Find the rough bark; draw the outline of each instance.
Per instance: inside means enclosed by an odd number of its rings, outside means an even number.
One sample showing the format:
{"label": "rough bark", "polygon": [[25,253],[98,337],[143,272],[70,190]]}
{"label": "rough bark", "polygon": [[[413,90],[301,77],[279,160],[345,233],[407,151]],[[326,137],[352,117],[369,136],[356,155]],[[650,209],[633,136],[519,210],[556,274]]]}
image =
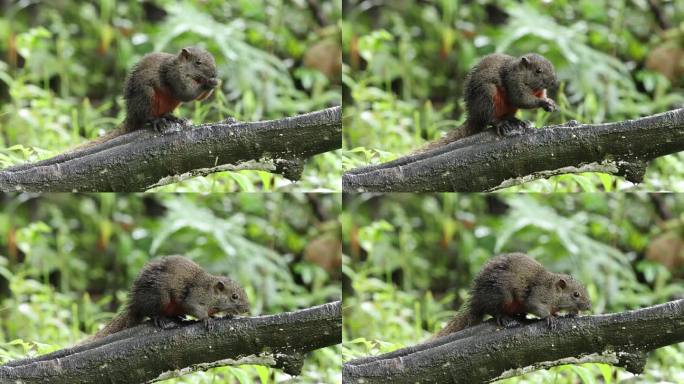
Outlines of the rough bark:
{"label": "rough bark", "polygon": [[525,129],[518,136],[498,137],[490,130],[423,153],[408,156],[383,164],[355,169],[343,175],[343,192],[440,192],[449,191],[472,192],[490,191],[557,174],[587,172],[601,172],[624,176],[632,182],[642,182],[647,162],[655,158],[684,150],[684,108],[633,120],[603,124],[580,124],[576,122],[539,129]]}
{"label": "rough bark", "polygon": [[19,380],[23,383],[135,383],[161,380],[195,371],[223,365],[256,364],[278,367],[291,374],[297,374],[301,371],[304,355],[310,351],[341,343],[341,305],[338,301],[298,311],[260,317],[225,319],[217,319],[212,330],[208,330],[201,322],[162,331],[147,323],[95,341],[34,358],[14,361],[0,367],[0,382],[14,382]]}
{"label": "rough bark", "polygon": [[344,364],[343,377],[345,383],[450,383],[471,383],[486,382],[519,375],[532,371],[557,365],[596,362],[606,363],[623,367],[634,373],[642,373],[646,360],[645,354],[654,349],[684,341],[684,300],[679,300],[638,310],[612,314],[558,319],[556,329],[550,331],[544,321],[534,321],[526,325],[503,329],[497,328],[493,320],[435,340],[382,355],[352,360]]}
{"label": "rough bark", "polygon": [[227,170],[258,169],[279,173],[292,180],[298,180],[302,173],[304,160],[313,155],[341,148],[341,107],[335,107],[307,114],[277,120],[256,122],[239,122],[233,121],[185,127],[159,133],[146,129],[129,133],[90,147],[69,152],[40,162],[12,167],[0,171],[0,191],[34,191],[38,192],[83,191],[103,192],[108,191],[140,191],[186,178]]}

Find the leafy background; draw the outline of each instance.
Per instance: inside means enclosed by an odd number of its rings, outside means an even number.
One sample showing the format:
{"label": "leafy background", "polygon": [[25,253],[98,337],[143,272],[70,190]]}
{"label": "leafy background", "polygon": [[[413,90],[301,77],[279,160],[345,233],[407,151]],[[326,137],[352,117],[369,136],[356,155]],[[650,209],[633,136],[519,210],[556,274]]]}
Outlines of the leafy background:
{"label": "leafy background", "polygon": [[[172,254],[185,254],[212,273],[230,276],[244,286],[250,301],[252,315],[272,314],[304,308],[341,299],[340,266],[340,226],[338,220],[341,204],[339,195],[309,194],[214,194],[203,196],[196,194],[94,194],[90,195],[60,194],[34,195],[30,194],[0,195],[0,301],[0,364],[14,359],[46,353],[72,345],[94,333],[114,316],[115,312],[125,303],[127,290],[143,264],[153,257]],[[258,366],[240,366],[218,368],[167,381],[181,383],[279,383],[293,379],[279,370]],[[302,375],[294,380],[304,383],[341,382],[341,357],[339,346],[317,350],[306,358]]]}
{"label": "leafy background", "polygon": [[[182,46],[202,45],[216,57],[221,86],[208,101],[183,104],[176,113],[198,123],[216,121],[229,117],[244,121],[281,118],[341,104],[339,21],[342,7],[338,0],[317,2],[270,0],[248,1],[177,1],[163,0],[151,2],[100,0],[101,1],[0,2],[0,167],[48,157],[71,148],[119,125],[125,116],[122,92],[126,71],[145,54],[154,51],[177,52]],[[338,190],[341,173],[339,151],[316,156],[308,162],[302,180],[296,184],[262,171],[225,172],[154,189],[158,191],[209,191],[214,192],[268,190]]]}
{"label": "leafy background", "polygon": [[[343,236],[343,357],[345,361],[370,354],[375,355],[422,342],[443,327],[467,297],[470,283],[487,259],[496,254],[518,251],[526,252],[553,271],[569,273],[586,284],[595,314],[619,312],[684,298],[684,194],[586,194],[393,194],[381,195],[369,194],[345,195],[343,212],[341,216]],[[601,364],[565,365],[502,381],[508,383],[623,383],[684,382],[684,343],[660,348],[649,355],[645,373],[636,377],[623,369]]]}
{"label": "leafy background", "polygon": [[[408,0],[382,1],[345,0],[342,26],[343,44],[343,96],[344,106],[343,163],[346,170],[369,163],[385,162],[406,154],[458,127],[465,119],[461,97],[464,75],[484,54],[503,52],[513,55],[536,52],[546,56],[555,66],[561,86],[555,99],[560,107],[559,112],[521,111],[520,117],[530,120],[537,126],[560,123],[573,119],[586,123],[596,123],[625,120],[684,106],[684,1],[585,0],[533,1],[500,0],[495,2],[483,0],[464,1],[438,0],[416,2]],[[649,165],[644,184],[635,186],[623,179],[604,174],[561,175],[505,189],[509,191],[567,191],[661,190],[684,191],[684,153],[658,158]]]}

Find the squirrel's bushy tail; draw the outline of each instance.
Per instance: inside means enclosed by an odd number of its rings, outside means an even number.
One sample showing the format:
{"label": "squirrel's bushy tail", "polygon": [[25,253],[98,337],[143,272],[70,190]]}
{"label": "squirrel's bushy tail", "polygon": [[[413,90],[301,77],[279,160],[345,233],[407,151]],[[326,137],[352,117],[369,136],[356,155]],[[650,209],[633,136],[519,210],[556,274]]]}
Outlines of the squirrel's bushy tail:
{"label": "squirrel's bushy tail", "polygon": [[95,146],[104,142],[110,140],[123,134],[127,132],[125,125],[125,122],[116,128],[108,132],[101,136],[99,136],[91,140],[81,144],[69,150],[67,153],[78,151]]}
{"label": "squirrel's bushy tail", "polygon": [[124,329],[132,327],[135,324],[131,324],[130,315],[128,309],[125,309],[120,312],[102,329],[97,332],[92,338],[93,340],[101,338],[120,331]]}
{"label": "squirrel's bushy tail", "polygon": [[471,129],[468,121],[467,121],[457,128],[450,131],[444,136],[438,139],[428,143],[414,152],[412,154],[420,154],[428,151],[432,149],[437,148],[466,137],[472,135]]}
{"label": "squirrel's bushy tail", "polygon": [[38,166],[47,166],[68,161],[91,153],[92,151],[92,147],[110,140],[127,132],[124,125],[120,125],[118,128],[92,140],[79,145],[63,153],[50,158],[33,163],[29,163],[21,164],[3,169],[5,171],[15,172]]}
{"label": "squirrel's bushy tail", "polygon": [[478,324],[482,321],[482,317],[474,314],[469,301],[466,301],[455,315],[444,328],[434,335],[431,339],[435,339],[453,333],[457,332],[465,328]]}

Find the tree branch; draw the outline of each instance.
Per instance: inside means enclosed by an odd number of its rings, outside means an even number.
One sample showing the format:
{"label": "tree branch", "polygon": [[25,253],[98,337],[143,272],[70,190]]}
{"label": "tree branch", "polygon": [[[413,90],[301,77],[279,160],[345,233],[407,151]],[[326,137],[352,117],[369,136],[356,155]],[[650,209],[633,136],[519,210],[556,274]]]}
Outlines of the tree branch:
{"label": "tree branch", "polygon": [[544,321],[532,321],[529,325],[500,329],[490,321],[438,339],[378,356],[357,359],[344,363],[343,378],[344,383],[455,383],[486,382],[519,375],[532,371],[557,365],[598,362],[621,366],[634,373],[642,373],[646,360],[645,353],[664,346],[684,341],[684,299],[624,313],[558,319],[556,330],[549,330]]}
{"label": "tree branch", "polygon": [[216,319],[213,329],[208,331],[201,321],[174,329],[161,331],[148,323],[116,333],[102,339],[34,358],[14,361],[0,367],[0,382],[43,383],[91,383],[96,382],[129,383],[162,380],[195,371],[223,365],[256,364],[277,367],[290,374],[300,374],[304,354],[314,350],[341,343],[341,305],[338,301],[298,311],[260,317],[225,319]]}
{"label": "tree branch", "polygon": [[655,158],[684,150],[684,108],[651,116],[615,123],[581,125],[574,121],[564,125],[546,127],[542,129],[525,129],[521,134],[507,137],[497,137],[491,130],[453,142],[426,152],[407,156],[381,165],[359,168],[345,173],[343,177],[343,191],[348,192],[437,192],[450,191],[473,192],[490,191],[561,173],[601,172],[624,176],[631,182],[642,182],[647,162]]}
{"label": "tree branch", "polygon": [[142,191],[149,188],[193,176],[234,169],[260,169],[282,174],[292,180],[298,180],[301,176],[304,160],[313,155],[341,148],[341,107],[335,107],[311,113],[272,121],[216,123],[187,127],[160,134],[148,129],[135,131],[84,149],[79,149],[40,162],[12,167],[0,171],[0,191],[31,191],[46,192],[69,191]]}

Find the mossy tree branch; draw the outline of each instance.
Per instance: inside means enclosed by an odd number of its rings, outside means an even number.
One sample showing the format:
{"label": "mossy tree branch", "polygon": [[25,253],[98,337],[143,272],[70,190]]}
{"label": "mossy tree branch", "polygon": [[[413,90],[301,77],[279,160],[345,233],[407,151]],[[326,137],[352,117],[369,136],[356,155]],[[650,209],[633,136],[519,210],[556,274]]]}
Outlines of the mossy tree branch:
{"label": "mossy tree branch", "polygon": [[603,124],[580,124],[576,122],[539,129],[524,129],[521,134],[505,137],[498,137],[490,130],[419,154],[411,155],[380,165],[359,168],[348,172],[343,176],[343,191],[348,192],[443,192],[447,191],[474,192],[490,191],[557,174],[587,172],[602,172],[623,176],[633,182],[642,182],[646,165],[652,159],[684,150],[684,108],[655,115],[627,121]]}
{"label": "mossy tree branch", "polygon": [[215,123],[170,130],[160,134],[147,129],[132,132],[84,149],[80,149],[32,164],[21,165],[0,171],[0,191],[26,191],[47,192],[70,191],[123,191],[127,192],[140,191],[192,176],[234,169],[260,169],[282,174],[289,179],[298,180],[302,173],[304,160],[314,155],[341,148],[341,107],[335,107],[311,113],[272,121]]}
{"label": "mossy tree branch", "polygon": [[545,321],[534,321],[522,326],[500,329],[491,321],[421,344],[378,356],[357,359],[344,363],[343,378],[345,383],[354,384],[395,383],[472,383],[487,382],[518,375],[535,370],[563,364],[598,362],[621,366],[634,373],[641,373],[646,362],[645,354],[655,349],[684,341],[684,300],[678,300],[655,306],[621,313],[558,319],[556,329],[549,330]]}
{"label": "mossy tree branch", "polygon": [[191,325],[161,331],[148,323],[116,333],[98,340],[34,358],[14,361],[0,367],[0,382],[45,383],[134,383],[161,380],[195,371],[223,365],[256,364],[277,367],[291,374],[299,374],[302,367],[304,355],[314,350],[341,343],[341,305],[338,301],[298,311],[260,317],[225,319],[217,319],[212,330],[207,330],[202,322],[195,322]]}

